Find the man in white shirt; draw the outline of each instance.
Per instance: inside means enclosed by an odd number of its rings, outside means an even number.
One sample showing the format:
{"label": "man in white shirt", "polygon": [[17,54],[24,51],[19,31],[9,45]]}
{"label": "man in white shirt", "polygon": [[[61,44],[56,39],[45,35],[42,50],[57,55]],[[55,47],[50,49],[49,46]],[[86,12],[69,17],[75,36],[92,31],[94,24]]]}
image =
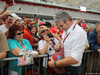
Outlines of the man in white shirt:
{"label": "man in white shirt", "polygon": [[13,17],[10,15],[8,15],[5,20],[5,24],[1,25],[0,28],[0,32],[2,32],[6,34],[7,35],[9,27],[12,25],[13,21]]}
{"label": "man in white shirt", "polygon": [[48,63],[50,67],[65,67],[65,74],[63,75],[81,75],[82,68],[81,65],[83,53],[86,46],[87,35],[85,31],[78,25],[76,24],[72,21],[72,17],[66,12],[60,12],[55,16],[56,22],[56,24],[61,27],[62,27],[62,28],[65,32],[63,34],[62,46],[64,47],[64,54],[65,58],[61,60],[55,61],[51,58],[51,61]]}

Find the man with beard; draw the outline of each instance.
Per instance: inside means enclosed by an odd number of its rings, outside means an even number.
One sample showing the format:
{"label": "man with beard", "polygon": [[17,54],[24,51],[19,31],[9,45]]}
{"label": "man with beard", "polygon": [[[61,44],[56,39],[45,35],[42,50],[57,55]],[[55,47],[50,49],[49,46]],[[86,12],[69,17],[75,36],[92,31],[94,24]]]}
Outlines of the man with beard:
{"label": "man with beard", "polygon": [[28,19],[29,18],[25,19],[25,25],[26,23],[24,30],[23,29],[24,33],[23,38],[28,40],[29,41],[31,45],[33,45],[33,41],[30,30],[33,26],[33,24],[34,22],[30,20]]}
{"label": "man with beard", "polygon": [[1,25],[0,28],[0,32],[6,33],[4,34],[7,35],[9,27],[12,25],[13,21],[13,17],[10,15],[8,15],[5,20],[5,24]]}

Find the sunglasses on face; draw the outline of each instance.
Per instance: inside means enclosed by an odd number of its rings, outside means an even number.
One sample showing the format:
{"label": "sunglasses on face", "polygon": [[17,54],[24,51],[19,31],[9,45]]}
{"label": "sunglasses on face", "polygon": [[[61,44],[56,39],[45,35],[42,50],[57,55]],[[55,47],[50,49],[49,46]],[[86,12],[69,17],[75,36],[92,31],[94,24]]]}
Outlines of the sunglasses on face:
{"label": "sunglasses on face", "polygon": [[22,33],[17,33],[17,35],[20,35],[24,33],[25,32],[20,32]]}
{"label": "sunglasses on face", "polygon": [[40,33],[43,33],[48,30],[44,30]]}

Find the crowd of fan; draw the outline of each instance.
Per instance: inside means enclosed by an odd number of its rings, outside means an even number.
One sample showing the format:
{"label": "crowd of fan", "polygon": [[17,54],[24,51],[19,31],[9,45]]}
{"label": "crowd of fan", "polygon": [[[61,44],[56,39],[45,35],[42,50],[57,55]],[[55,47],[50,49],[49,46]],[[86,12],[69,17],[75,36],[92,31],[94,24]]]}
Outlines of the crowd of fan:
{"label": "crowd of fan", "polygon": [[[23,17],[23,23],[20,19],[16,19],[13,23],[14,17],[10,15],[11,12],[6,11],[9,6],[8,4],[5,4],[3,10],[1,10],[0,15],[0,60],[7,57],[7,58],[16,57],[20,57],[20,55],[21,49],[25,49],[30,51],[34,54],[34,58],[38,59],[37,58],[39,54],[42,55],[46,54],[53,55],[52,57],[54,60],[58,59],[53,57],[57,56],[57,53],[59,56],[59,51],[62,58],[60,60],[64,58],[64,52],[61,48],[61,43],[63,38],[64,38],[63,34],[64,32],[63,28],[64,29],[62,25],[54,25],[54,23],[46,22],[45,23],[41,22],[39,24],[39,28],[38,25],[38,19],[36,15],[34,18],[34,20],[32,20],[28,18]],[[87,32],[87,38],[86,46],[84,50],[85,51],[89,49],[95,51],[99,52],[100,54],[100,22],[97,22],[96,26],[95,24],[95,28],[90,27],[86,27],[86,24],[81,22],[80,20],[76,20],[72,23],[78,24],[78,25],[83,28],[81,29]],[[18,67],[17,60],[12,60],[14,61],[11,61],[11,75],[18,74]],[[49,75],[48,71],[46,71],[48,66],[48,62],[47,58],[43,58],[43,64],[41,68],[44,68],[42,69],[43,75]],[[10,64],[9,64],[5,62],[0,62],[0,64],[3,63],[3,65],[0,65],[0,73],[3,67],[4,75],[7,75],[7,69],[9,72],[10,66]],[[55,72],[55,74],[64,74],[65,70],[63,65],[60,69],[60,71],[58,67],[54,68]],[[20,67],[19,70],[19,75],[22,75],[22,67]],[[5,21],[1,18],[6,17],[5,20]],[[49,60],[50,58],[52,56],[49,56]],[[74,32],[74,27],[73,30]],[[76,34],[76,36],[75,39],[77,36]],[[50,66],[50,61],[49,64]],[[74,38],[73,36],[72,38]],[[69,40],[68,42],[70,42]],[[8,65],[8,69],[7,67]],[[59,68],[59,65],[58,66]]]}

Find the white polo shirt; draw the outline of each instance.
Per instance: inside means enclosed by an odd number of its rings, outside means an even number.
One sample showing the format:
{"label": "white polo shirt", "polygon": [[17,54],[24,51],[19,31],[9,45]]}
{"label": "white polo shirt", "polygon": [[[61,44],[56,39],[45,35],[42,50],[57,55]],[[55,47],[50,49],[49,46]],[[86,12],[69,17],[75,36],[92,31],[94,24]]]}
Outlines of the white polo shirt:
{"label": "white polo shirt", "polygon": [[81,64],[83,55],[86,45],[87,37],[87,33],[84,31],[86,30],[84,30],[78,25],[75,26],[75,28],[74,28],[75,22],[65,33],[64,31],[62,38],[63,36],[63,40],[65,36],[70,32],[69,36],[65,39],[64,44],[64,56],[66,57],[71,56],[76,60],[80,62],[77,64],[70,65],[73,66],[79,66]]}

